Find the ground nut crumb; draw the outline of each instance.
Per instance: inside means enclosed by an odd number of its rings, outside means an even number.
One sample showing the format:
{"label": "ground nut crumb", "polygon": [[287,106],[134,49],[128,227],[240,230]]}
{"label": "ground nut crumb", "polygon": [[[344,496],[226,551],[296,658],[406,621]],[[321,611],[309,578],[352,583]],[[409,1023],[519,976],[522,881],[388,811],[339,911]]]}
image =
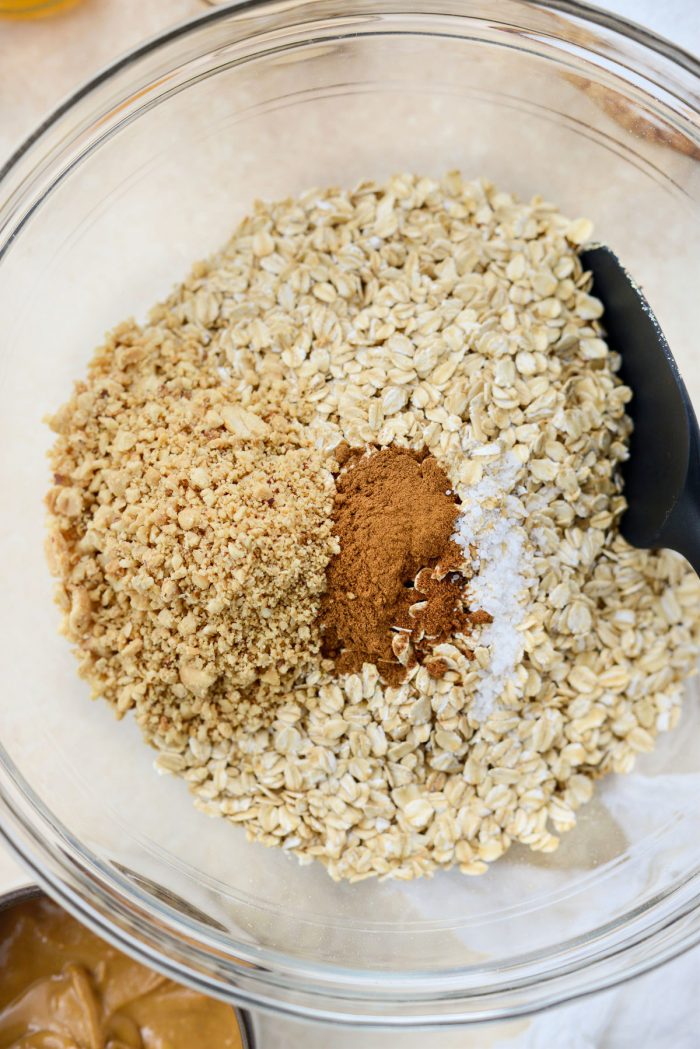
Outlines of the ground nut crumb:
{"label": "ground nut crumb", "polygon": [[219,374],[202,360],[197,339],[176,338],[164,328],[123,326],[98,353],[87,376],[59,417],[60,436],[52,452],[52,466],[62,482],[48,493],[51,566],[60,579],[61,605],[67,607],[63,629],[78,651],[82,676],[122,714],[133,708],[144,733],[183,743],[190,737],[228,739],[234,725],[268,720],[278,697],[319,665],[319,637],[315,626],[328,561],[337,548],[329,519],[334,489],[330,454],[319,451],[283,401],[250,398],[246,408],[232,402]]}

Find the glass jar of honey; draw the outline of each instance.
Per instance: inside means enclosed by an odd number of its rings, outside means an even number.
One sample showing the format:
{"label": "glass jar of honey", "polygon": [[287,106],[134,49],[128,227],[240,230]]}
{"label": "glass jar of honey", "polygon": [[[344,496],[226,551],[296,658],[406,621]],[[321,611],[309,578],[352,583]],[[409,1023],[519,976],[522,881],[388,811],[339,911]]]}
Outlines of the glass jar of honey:
{"label": "glass jar of honey", "polygon": [[81,0],[0,0],[0,18],[5,17],[26,19],[43,17],[59,13],[76,5]]}

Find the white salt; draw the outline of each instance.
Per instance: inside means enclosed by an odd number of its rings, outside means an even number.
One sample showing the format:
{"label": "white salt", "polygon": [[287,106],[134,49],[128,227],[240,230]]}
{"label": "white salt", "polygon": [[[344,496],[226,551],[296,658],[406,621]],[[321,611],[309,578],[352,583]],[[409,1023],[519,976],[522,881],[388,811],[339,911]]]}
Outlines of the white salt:
{"label": "white salt", "polygon": [[454,538],[468,553],[470,545],[476,546],[478,571],[469,585],[471,607],[489,612],[494,621],[482,628],[480,643],[491,650],[490,666],[481,674],[470,711],[481,722],[488,717],[522,659],[523,651],[522,635],[518,628],[525,615],[523,596],[527,586],[529,565],[525,550],[525,532],[519,521],[523,508],[512,491],[522,464],[514,454],[508,453],[487,468],[489,472],[476,484],[468,488],[463,495]]}

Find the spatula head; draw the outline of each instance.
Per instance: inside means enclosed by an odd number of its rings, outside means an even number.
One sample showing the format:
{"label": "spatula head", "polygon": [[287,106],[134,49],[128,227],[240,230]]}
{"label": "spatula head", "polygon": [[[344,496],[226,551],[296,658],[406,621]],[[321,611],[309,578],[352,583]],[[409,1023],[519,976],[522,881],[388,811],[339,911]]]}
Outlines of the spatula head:
{"label": "spatula head", "polygon": [[669,546],[680,550],[678,514],[682,509],[693,449],[697,449],[697,422],[684,384],[665,337],[646,299],[613,252],[605,246],[596,246],[581,253],[582,264],[594,275],[592,293],[601,300],[605,309],[603,320],[610,346],[622,356],[621,377],[634,393],[628,409],[635,428],[630,440],[629,458],[623,467],[624,492],[629,504],[621,522],[622,535],[633,545],[645,548]]}

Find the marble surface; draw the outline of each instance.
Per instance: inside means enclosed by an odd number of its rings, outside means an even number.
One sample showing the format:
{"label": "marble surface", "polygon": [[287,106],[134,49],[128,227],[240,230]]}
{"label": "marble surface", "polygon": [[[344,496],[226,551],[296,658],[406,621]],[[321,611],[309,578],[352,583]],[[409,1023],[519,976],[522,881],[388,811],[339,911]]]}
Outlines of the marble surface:
{"label": "marble surface", "polygon": [[[259,1049],[387,1049],[391,1046],[414,1049],[428,1045],[433,1049],[667,1049],[696,1049],[700,1042],[700,999],[695,991],[700,971],[700,947],[659,970],[624,986],[533,1018],[485,1027],[426,1033],[385,1034],[325,1028],[263,1016],[254,1017]],[[206,0],[85,0],[71,12],[49,20],[33,22],[0,22],[0,164],[44,116],[83,80],[125,50],[168,25],[206,10]],[[700,7],[695,0],[610,0],[607,7],[670,38],[694,53],[700,52]],[[28,880],[11,856],[0,850],[0,888],[8,888]]]}

